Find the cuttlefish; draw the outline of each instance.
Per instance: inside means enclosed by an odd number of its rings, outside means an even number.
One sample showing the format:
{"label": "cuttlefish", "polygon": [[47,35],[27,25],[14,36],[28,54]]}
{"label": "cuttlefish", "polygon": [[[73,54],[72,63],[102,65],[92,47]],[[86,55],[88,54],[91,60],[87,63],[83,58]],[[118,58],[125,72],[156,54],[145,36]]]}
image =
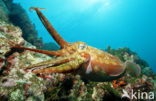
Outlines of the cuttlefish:
{"label": "cuttlefish", "polygon": [[104,81],[108,81],[113,80],[119,77],[125,73],[125,70],[128,70],[132,72],[129,72],[137,76],[140,74],[140,69],[139,65],[136,64],[128,61],[124,63],[119,59],[116,57],[108,53],[96,48],[87,45],[86,43],[78,41],[74,43],[70,43],[66,41],[60,36],[40,10],[44,8],[39,8],[31,7],[30,10],[35,10],[39,18],[45,27],[52,37],[58,44],[60,46],[60,50],[56,51],[51,51],[35,49],[27,48],[20,46],[16,46],[18,45],[12,46],[15,48],[33,51],[36,52],[54,56],[52,59],[35,64],[30,66],[25,69],[27,70],[31,70],[32,73],[40,74],[53,73],[76,73],[89,80],[102,82]]}

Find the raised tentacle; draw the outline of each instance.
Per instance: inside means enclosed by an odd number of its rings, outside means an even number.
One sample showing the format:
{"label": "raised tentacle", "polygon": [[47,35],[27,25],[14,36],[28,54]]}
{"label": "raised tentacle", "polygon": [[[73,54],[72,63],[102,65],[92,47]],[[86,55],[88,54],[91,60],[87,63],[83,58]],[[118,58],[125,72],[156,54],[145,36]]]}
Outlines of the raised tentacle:
{"label": "raised tentacle", "polygon": [[37,49],[27,48],[19,46],[13,46],[13,48],[24,49],[24,50],[28,50],[40,53],[54,56],[58,56],[63,55],[63,52],[60,50],[56,51],[52,51],[42,50]]}
{"label": "raised tentacle", "polygon": [[37,14],[39,17],[41,21],[47,30],[54,39],[60,46],[62,48],[63,48],[68,45],[68,41],[67,43],[57,32],[50,23],[47,19],[39,10],[40,9],[45,9],[43,8],[39,8],[31,7],[30,10],[30,12],[32,8],[33,9],[37,12]]}

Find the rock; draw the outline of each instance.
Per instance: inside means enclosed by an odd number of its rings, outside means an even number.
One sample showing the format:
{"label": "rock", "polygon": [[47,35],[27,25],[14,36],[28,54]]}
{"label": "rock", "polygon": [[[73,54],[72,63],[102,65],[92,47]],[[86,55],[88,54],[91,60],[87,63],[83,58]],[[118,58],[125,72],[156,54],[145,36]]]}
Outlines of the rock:
{"label": "rock", "polygon": [[24,39],[22,37],[22,32],[20,28],[18,27],[16,27],[11,24],[7,23],[3,21],[0,21],[0,43],[1,41],[0,46],[0,54],[4,55],[10,51],[11,47],[11,45],[20,45],[24,44]]}
{"label": "rock", "polygon": [[[36,96],[35,100],[36,99],[38,99],[43,100],[44,98],[43,89],[47,88],[45,87],[43,79],[42,79],[38,77],[34,74],[30,73],[31,72],[27,73],[24,70],[26,67],[39,62],[50,59],[51,57],[37,53],[29,51],[25,51],[21,53],[17,51],[13,51],[11,48],[11,46],[16,45],[23,45],[26,47],[31,47],[36,48],[30,44],[23,39],[22,36],[22,32],[20,28],[13,25],[9,23],[7,23],[3,21],[4,22],[0,22],[0,72],[0,95],[7,97],[10,100],[26,100],[26,98],[25,94],[27,93],[28,96]],[[27,91],[25,91],[25,86],[29,84],[30,85],[27,89]]]}

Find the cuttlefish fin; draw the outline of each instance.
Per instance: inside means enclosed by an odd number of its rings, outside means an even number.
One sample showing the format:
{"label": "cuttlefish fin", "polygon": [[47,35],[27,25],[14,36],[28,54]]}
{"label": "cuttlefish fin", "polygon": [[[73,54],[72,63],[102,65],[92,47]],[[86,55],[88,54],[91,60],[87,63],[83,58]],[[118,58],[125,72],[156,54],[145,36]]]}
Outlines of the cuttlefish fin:
{"label": "cuttlefish fin", "polygon": [[129,61],[126,61],[125,63],[126,69],[128,72],[134,76],[138,77],[141,73],[141,67],[139,65]]}
{"label": "cuttlefish fin", "polygon": [[34,9],[37,13],[38,16],[45,27],[50,34],[54,39],[60,46],[62,48],[63,48],[68,45],[68,41],[67,43],[57,32],[50,23],[47,19],[42,13],[42,12],[39,11],[39,9],[43,9],[44,11],[44,8],[38,8],[32,7],[29,9],[31,12],[31,9]]}
{"label": "cuttlefish fin", "polygon": [[52,51],[42,50],[37,49],[27,48],[20,46],[10,46],[13,48],[21,49],[28,50],[40,53],[54,56],[58,56],[63,55],[63,52],[60,50],[56,51]]}

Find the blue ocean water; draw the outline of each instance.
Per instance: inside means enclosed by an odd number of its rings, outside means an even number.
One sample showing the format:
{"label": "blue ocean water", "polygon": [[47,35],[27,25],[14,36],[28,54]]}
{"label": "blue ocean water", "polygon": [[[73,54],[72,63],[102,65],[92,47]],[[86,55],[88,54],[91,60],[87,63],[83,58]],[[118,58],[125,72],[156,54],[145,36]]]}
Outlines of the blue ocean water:
{"label": "blue ocean water", "polygon": [[42,11],[52,24],[60,35],[67,41],[70,42],[81,41],[85,42],[89,45],[96,47],[100,49],[105,49],[109,44],[113,48],[125,47],[129,47],[133,51],[137,52],[140,57],[149,63],[153,70],[156,72],[156,0],[29,0],[31,1],[25,0],[14,0],[14,2],[20,3],[27,12],[30,18],[35,25],[40,37],[42,37],[45,43],[48,42],[55,42],[50,36],[40,21],[35,13],[30,13],[28,8],[33,7],[31,6],[45,8],[49,11]]}

